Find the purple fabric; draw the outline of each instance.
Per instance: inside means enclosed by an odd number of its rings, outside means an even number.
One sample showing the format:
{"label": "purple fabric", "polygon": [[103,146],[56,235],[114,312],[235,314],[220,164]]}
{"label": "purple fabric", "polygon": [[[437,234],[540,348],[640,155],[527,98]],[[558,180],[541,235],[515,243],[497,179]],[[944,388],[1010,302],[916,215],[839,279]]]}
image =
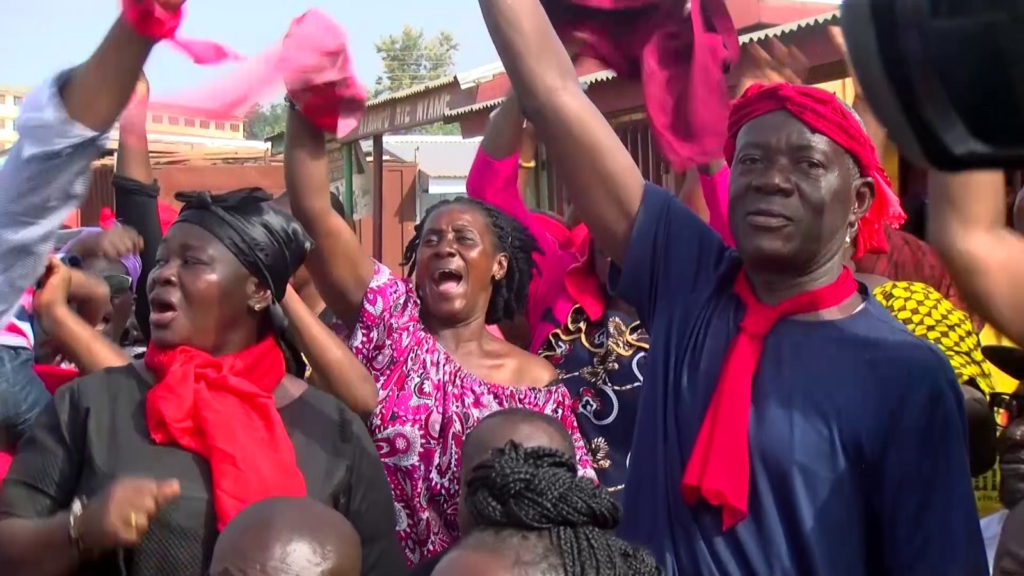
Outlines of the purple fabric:
{"label": "purple fabric", "polygon": [[[136,253],[134,253],[121,257],[120,261],[125,267],[128,275],[131,279],[131,288],[134,290],[141,274],[141,269],[142,265],[140,256]],[[60,250],[61,253],[66,253],[76,244],[85,239],[96,235],[104,231],[100,228],[96,227],[85,227],[79,229],[80,233],[76,236],[68,241]]]}

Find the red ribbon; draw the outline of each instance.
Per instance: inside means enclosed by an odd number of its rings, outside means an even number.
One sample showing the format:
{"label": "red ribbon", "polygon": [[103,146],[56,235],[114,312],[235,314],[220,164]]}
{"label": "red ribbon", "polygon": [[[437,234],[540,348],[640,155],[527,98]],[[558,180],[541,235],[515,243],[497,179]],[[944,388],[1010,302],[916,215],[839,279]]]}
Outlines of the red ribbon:
{"label": "red ribbon", "polygon": [[814,312],[838,306],[856,292],[857,284],[851,271],[844,267],[836,281],[829,285],[793,297],[773,306],[760,303],[744,271],[739,272],[733,290],[746,307],[739,331],[728,350],[716,388],[685,470],[681,486],[684,499],[691,506],[701,499],[722,508],[723,530],[728,530],[747,517],[750,478],[749,433],[752,381],[760,360],[765,338],[777,322],[784,317]]}

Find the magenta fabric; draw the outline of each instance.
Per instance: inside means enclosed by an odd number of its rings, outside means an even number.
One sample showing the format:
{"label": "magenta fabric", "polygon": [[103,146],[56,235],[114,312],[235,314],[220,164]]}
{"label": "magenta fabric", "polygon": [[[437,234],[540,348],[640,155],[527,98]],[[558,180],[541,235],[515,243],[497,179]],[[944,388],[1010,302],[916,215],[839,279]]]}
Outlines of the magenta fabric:
{"label": "magenta fabric", "polygon": [[729,167],[725,166],[711,176],[699,174],[699,180],[709,213],[709,225],[721,235],[726,244],[733,248],[735,244],[728,221],[728,191],[730,175]]}
{"label": "magenta fabric", "polygon": [[257,103],[277,98],[286,89],[305,116],[321,130],[342,137],[357,126],[365,108],[367,93],[353,70],[345,31],[325,13],[311,9],[294,20],[283,40],[262,53],[240,62],[230,74],[198,90],[180,95],[173,103],[202,110],[213,118],[241,118]]}
{"label": "magenta fabric", "polygon": [[184,4],[176,11],[168,11],[154,0],[122,0],[122,11],[124,19],[141,35],[156,41],[166,41],[174,48],[187,56],[196,63],[202,65],[218,64],[243,58],[228,47],[212,41],[192,39],[181,36],[177,32],[185,14]]}
{"label": "magenta fabric", "polygon": [[725,74],[729,66],[737,60],[739,53],[738,37],[724,0],[691,0],[689,13],[684,0],[542,0],[543,5],[557,31],[564,37],[575,37],[584,40],[580,54],[602,61],[622,77],[640,80],[652,129],[661,151],[677,172],[720,157],[725,138],[730,105]]}
{"label": "magenta fabric", "polygon": [[[589,230],[582,224],[571,230],[560,229],[550,217],[530,212],[523,201],[518,188],[518,155],[514,154],[503,159],[493,159],[480,147],[468,176],[466,186],[468,196],[497,207],[522,223],[534,234],[543,253],[534,257],[539,270],[531,282],[526,312],[526,318],[530,332],[530,353],[537,353],[550,333],[565,324],[574,305],[581,305],[591,320],[596,321],[604,312],[604,289],[600,286],[589,259],[590,241]],[[728,203],[728,170],[722,170],[706,187],[702,179],[702,190],[709,210],[711,227],[731,241],[725,209]]]}

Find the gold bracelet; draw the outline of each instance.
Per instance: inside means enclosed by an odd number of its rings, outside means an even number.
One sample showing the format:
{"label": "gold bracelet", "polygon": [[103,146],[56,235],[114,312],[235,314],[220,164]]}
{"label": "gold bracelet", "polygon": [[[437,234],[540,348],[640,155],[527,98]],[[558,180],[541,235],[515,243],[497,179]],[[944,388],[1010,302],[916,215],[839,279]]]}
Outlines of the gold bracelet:
{"label": "gold bracelet", "polygon": [[526,169],[533,168],[536,166],[536,161],[529,161],[527,162],[519,161],[519,167],[522,168]]}

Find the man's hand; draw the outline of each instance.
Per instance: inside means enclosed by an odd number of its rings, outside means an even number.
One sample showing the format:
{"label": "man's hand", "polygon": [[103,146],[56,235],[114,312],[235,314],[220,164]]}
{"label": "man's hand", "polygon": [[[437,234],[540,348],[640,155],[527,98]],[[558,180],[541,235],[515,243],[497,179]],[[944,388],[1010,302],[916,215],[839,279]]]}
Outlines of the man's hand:
{"label": "man's hand", "polygon": [[109,230],[106,230],[83,239],[72,246],[70,251],[84,259],[98,257],[112,260],[116,260],[133,253],[140,253],[144,247],[142,237],[133,229],[126,226],[117,226]]}
{"label": "man's hand", "polygon": [[33,301],[34,312],[44,318],[50,316],[53,311],[61,307],[68,307],[68,296],[71,289],[72,279],[71,270],[61,262],[59,258],[51,255],[41,281],[41,287],[34,292]]}
{"label": "man's hand", "polygon": [[845,61],[848,73],[853,81],[855,93],[855,100],[863,100],[863,94],[861,86],[850,61],[844,35],[840,26],[834,25],[828,27],[828,33],[831,41],[835,47],[840,53]]}

